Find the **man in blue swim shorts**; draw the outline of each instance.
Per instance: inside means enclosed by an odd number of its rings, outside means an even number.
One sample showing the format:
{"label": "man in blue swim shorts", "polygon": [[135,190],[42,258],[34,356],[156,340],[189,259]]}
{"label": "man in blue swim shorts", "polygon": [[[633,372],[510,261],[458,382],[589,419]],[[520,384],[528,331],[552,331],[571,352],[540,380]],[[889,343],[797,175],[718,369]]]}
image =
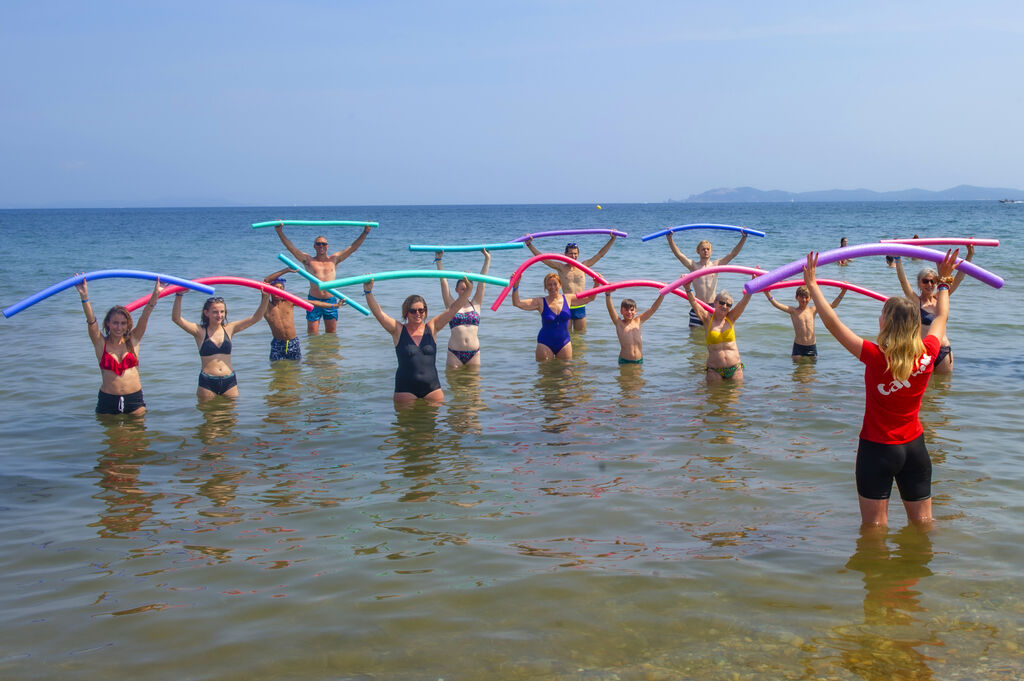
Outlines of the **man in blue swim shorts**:
{"label": "man in blue swim shorts", "polygon": [[[296,332],[294,320],[294,305],[291,301],[275,296],[271,296],[268,309],[264,316],[272,332],[270,352],[270,361],[301,359],[301,347]],[[311,298],[310,302],[315,306],[313,312],[323,312],[333,314],[333,318],[337,319],[339,302],[335,300],[330,303]],[[290,271],[290,268],[285,268],[267,276],[264,281],[282,290],[285,288],[285,279],[282,275]]]}
{"label": "man in blue swim shorts", "polygon": [[[337,265],[351,255],[362,245],[370,231],[370,227],[366,226],[361,234],[346,248],[331,255],[328,251],[328,239],[324,236],[317,236],[314,241],[315,254],[311,255],[300,250],[285,236],[282,225],[277,225],[276,230],[281,241],[298,262],[302,264],[308,272],[321,281],[329,281],[337,278]],[[307,332],[313,336],[319,333],[320,320],[324,318],[324,329],[326,333],[336,333],[338,316],[335,305],[330,304],[333,298],[321,290],[315,282],[310,282],[310,287],[306,298],[319,309],[307,312]],[[325,307],[316,302],[327,303],[326,307],[335,307],[328,314]]]}
{"label": "man in blue swim shorts", "polygon": [[[586,289],[585,275],[583,270],[561,261],[550,261],[544,260],[544,264],[555,270],[558,274],[563,292],[576,294]],[[570,307],[571,327],[573,331],[582,332],[586,331],[586,310],[585,305]],[[605,245],[592,257],[582,262],[585,266],[592,268],[610,249],[616,238],[613,233]],[[579,260],[579,246],[574,242],[570,242],[565,246],[564,254],[574,260]],[[532,244],[532,239],[528,235],[525,243],[534,255],[540,255],[540,251]]]}

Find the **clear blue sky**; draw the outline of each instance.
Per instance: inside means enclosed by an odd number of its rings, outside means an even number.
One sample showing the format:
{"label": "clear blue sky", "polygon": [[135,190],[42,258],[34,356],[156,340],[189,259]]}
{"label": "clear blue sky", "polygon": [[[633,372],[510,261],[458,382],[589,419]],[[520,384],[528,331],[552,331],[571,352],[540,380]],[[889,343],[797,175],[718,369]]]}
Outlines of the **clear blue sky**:
{"label": "clear blue sky", "polygon": [[498,0],[465,2],[311,1],[3,1],[0,14],[0,207],[147,203],[330,204],[403,204],[663,201],[727,185],[787,190],[945,188],[960,184],[999,187],[1024,187],[1024,2],[793,2],[637,2]]}

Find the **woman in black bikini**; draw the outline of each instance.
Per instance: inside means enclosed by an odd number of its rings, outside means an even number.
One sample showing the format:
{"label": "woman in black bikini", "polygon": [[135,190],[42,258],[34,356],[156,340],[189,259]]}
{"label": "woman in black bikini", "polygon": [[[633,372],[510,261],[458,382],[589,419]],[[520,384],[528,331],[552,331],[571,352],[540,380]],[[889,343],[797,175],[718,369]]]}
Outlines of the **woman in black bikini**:
{"label": "woman in black bikini", "polygon": [[[937,300],[937,290],[938,276],[934,268],[928,267],[921,269],[917,276],[919,293],[915,293],[906,277],[901,258],[895,257],[897,274],[902,288],[906,297],[917,303],[921,316],[921,335],[923,339],[929,334],[931,325],[935,317],[938,305]],[[934,374],[948,374],[953,372],[953,358],[949,338],[944,332],[940,339],[940,349],[934,364]],[[949,289],[950,296],[965,278],[965,272],[958,271]],[[968,244],[965,260],[969,262],[974,258],[974,245]]]}
{"label": "woman in black bikini", "polygon": [[402,304],[403,324],[383,312],[372,293],[373,279],[363,285],[363,290],[370,310],[381,325],[392,336],[398,363],[395,379],[394,401],[397,406],[408,406],[420,398],[436,404],[442,402],[444,398],[436,368],[437,348],[435,338],[437,334],[461,308],[467,305],[471,288],[468,280],[463,278],[455,288],[460,294],[443,313],[427,321],[427,304],[421,296],[411,294]]}
{"label": "woman in black bikini", "polygon": [[222,297],[211,297],[205,302],[201,315],[201,324],[196,324],[181,318],[182,291],[176,294],[172,312],[172,321],[194,337],[198,348],[202,366],[198,382],[197,397],[201,403],[219,395],[238,397],[237,380],[231,364],[232,336],[263,319],[269,304],[269,295],[263,292],[260,305],[251,317],[235,322],[226,322],[226,306]]}
{"label": "woman in black bikini", "polygon": [[101,369],[102,381],[95,410],[97,414],[126,414],[141,417],[146,411],[139,371],[139,348],[148,323],[148,319],[164,287],[157,280],[151,297],[143,309],[137,324],[133,326],[130,312],[122,306],[111,307],[102,323],[102,331],[89,301],[85,279],[77,285],[87,322],[87,329]]}
{"label": "woman in black bikini", "polygon": [[[457,310],[449,323],[450,333],[446,363],[448,369],[457,369],[467,365],[478,369],[481,363],[478,331],[480,320],[480,310],[483,302],[485,285],[483,282],[478,282],[472,299],[468,305]],[[443,301],[446,307],[450,307],[454,300],[450,292],[447,280],[442,278],[440,282]],[[486,249],[482,249],[484,261],[480,274],[488,274],[491,256]],[[462,294],[462,288],[470,286],[467,280],[461,280],[455,285],[456,294]],[[443,252],[436,252],[434,261],[438,270],[443,269],[442,262]]]}

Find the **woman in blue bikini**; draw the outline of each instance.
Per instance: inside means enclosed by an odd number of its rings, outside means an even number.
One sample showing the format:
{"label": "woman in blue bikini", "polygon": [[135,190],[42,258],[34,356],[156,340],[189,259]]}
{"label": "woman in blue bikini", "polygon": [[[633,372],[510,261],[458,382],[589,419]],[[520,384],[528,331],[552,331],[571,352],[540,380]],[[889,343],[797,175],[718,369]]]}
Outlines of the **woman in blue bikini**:
{"label": "woman in blue bikini", "polygon": [[420,398],[436,404],[442,402],[444,398],[436,368],[437,347],[435,337],[460,309],[467,305],[471,288],[468,280],[464,278],[455,286],[459,295],[443,313],[427,321],[427,304],[420,295],[412,295],[406,298],[402,305],[402,315],[404,322],[400,322],[385,314],[372,293],[373,279],[362,285],[368,307],[382,327],[391,334],[398,362],[395,378],[394,401],[396,406],[408,406]]}
{"label": "woman in blue bikini", "polygon": [[537,337],[536,358],[538,362],[553,359],[572,359],[572,346],[570,341],[569,326],[571,315],[569,310],[570,306],[586,304],[594,300],[594,296],[580,298],[571,293],[563,294],[558,274],[553,272],[544,276],[544,287],[548,295],[544,297],[521,299],[518,293],[518,284],[513,287],[512,303],[522,310],[535,310],[541,313],[542,327]]}
{"label": "woman in blue bikini", "polygon": [[[485,283],[478,282],[472,299],[468,305],[458,309],[449,322],[450,334],[446,363],[447,368],[456,369],[466,366],[475,368],[480,366],[481,362],[478,332],[480,321],[480,310],[483,302]],[[440,282],[443,301],[446,307],[451,307],[455,299],[451,295],[447,280],[442,278]],[[488,274],[491,256],[486,249],[482,249],[484,263],[480,273]],[[462,287],[470,287],[468,280],[461,280],[455,284],[456,293],[462,295]],[[437,251],[434,261],[438,270],[444,269],[442,265],[443,252]]]}

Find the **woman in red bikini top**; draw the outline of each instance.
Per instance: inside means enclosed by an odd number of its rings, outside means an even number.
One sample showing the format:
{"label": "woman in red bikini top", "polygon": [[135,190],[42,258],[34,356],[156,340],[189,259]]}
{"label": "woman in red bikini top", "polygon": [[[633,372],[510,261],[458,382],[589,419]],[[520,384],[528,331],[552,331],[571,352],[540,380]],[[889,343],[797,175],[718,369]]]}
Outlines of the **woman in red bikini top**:
{"label": "woman in red bikini top", "polygon": [[143,309],[137,324],[133,325],[130,312],[122,306],[111,307],[104,317],[101,330],[88,298],[87,285],[84,279],[76,288],[80,295],[87,323],[87,330],[92,341],[102,376],[102,383],[99,391],[96,409],[96,414],[127,414],[137,416],[144,414],[146,410],[138,368],[139,364],[139,347],[151,313],[164,287],[157,279],[151,298]]}

